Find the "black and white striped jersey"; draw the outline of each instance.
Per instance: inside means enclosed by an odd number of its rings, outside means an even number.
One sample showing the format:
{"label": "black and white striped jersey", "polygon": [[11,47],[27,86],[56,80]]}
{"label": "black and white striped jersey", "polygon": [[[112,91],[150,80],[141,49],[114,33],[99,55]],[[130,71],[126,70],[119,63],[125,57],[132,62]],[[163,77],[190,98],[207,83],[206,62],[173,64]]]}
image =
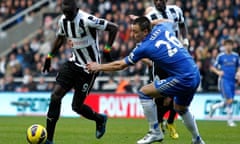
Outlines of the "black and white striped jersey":
{"label": "black and white striped jersey", "polygon": [[166,18],[163,13],[159,11],[154,7],[155,8],[152,8],[150,12],[146,14],[146,18],[147,16],[150,21],[152,21],[158,19],[162,19],[164,18],[169,19],[173,21],[174,21],[173,30],[178,33],[176,33],[177,37],[179,34],[179,23],[184,23],[184,18],[182,10],[178,6],[174,5],[167,5],[166,8],[165,12],[166,14]]}
{"label": "black and white striped jersey", "polygon": [[58,22],[58,28],[57,35],[65,36],[67,39],[71,41],[73,45],[72,50],[73,50],[72,55],[72,57],[68,60],[75,62],[76,65],[84,68],[87,63],[91,62],[95,62],[100,63],[100,52],[98,42],[98,30],[105,30],[107,25],[108,21],[104,19],[98,18],[81,10],[79,10],[74,20],[70,21],[66,19],[64,15],[61,16]]}

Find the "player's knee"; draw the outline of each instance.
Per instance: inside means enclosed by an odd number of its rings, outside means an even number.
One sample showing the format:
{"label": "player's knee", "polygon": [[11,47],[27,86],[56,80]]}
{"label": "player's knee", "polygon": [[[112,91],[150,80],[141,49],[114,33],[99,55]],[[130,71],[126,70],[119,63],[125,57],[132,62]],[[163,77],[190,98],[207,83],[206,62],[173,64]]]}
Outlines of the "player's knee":
{"label": "player's knee", "polygon": [[174,109],[178,114],[182,116],[183,115],[188,112],[188,107],[182,106],[180,106],[174,105]]}
{"label": "player's knee", "polygon": [[173,109],[181,116],[188,112],[188,108],[184,109]]}
{"label": "player's knee", "polygon": [[143,88],[142,86],[138,92],[139,93],[145,93],[145,87],[143,85]]}
{"label": "player's knee", "polygon": [[51,95],[51,101],[57,101],[58,99],[58,95],[57,97],[56,93],[53,92]]}
{"label": "player's knee", "polygon": [[139,92],[138,90],[138,95],[140,99],[153,99],[151,97],[145,94],[140,90]]}
{"label": "player's knee", "polygon": [[56,101],[60,102],[68,90],[64,89],[62,86],[57,84],[54,88],[52,93],[51,96],[51,101]]}
{"label": "player's knee", "polygon": [[62,94],[56,91],[53,91],[51,95],[51,101],[56,101],[60,102],[63,96],[62,95]]}

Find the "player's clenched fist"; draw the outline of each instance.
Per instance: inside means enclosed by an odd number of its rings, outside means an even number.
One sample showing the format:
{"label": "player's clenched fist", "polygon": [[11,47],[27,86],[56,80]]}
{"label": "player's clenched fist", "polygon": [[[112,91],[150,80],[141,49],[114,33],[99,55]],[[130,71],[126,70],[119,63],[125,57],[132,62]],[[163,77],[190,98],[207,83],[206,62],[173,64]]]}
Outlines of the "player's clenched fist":
{"label": "player's clenched fist", "polygon": [[99,70],[99,64],[98,64],[95,62],[90,62],[92,63],[88,63],[86,66],[87,70],[92,73],[100,71]]}

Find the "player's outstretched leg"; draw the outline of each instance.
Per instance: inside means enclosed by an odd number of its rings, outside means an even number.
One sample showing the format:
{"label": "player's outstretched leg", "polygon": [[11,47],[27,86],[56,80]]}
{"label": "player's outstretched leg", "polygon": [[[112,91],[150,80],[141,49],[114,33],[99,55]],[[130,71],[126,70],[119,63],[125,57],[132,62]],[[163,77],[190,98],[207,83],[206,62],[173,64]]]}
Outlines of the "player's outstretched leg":
{"label": "player's outstretched leg", "polygon": [[106,130],[107,116],[104,114],[100,114],[101,118],[102,116],[102,120],[103,121],[99,122],[96,121],[96,138],[100,139],[104,134]]}
{"label": "player's outstretched leg", "polygon": [[[51,98],[47,115],[46,123],[47,135],[47,140],[46,144],[53,144],[53,140],[54,136],[55,128],[60,115],[61,104],[61,100],[60,97],[62,96],[57,96],[56,93],[58,88],[62,88],[57,85],[55,88],[55,91],[52,93]],[[64,93],[63,91],[60,92]]]}
{"label": "player's outstretched leg", "polygon": [[157,114],[157,110],[155,102],[154,103],[153,99],[141,92],[139,92],[140,101],[142,105],[144,114],[148,121],[149,125],[149,132],[141,139],[137,141],[137,144],[148,144],[159,141],[159,142],[163,140],[164,136],[161,129],[160,128],[158,123]]}
{"label": "player's outstretched leg", "polygon": [[189,131],[190,132],[192,133],[192,144],[205,144],[201,137],[200,136],[196,122],[193,116],[187,108],[185,111],[180,111],[179,113],[181,116],[183,120],[184,124]]}
{"label": "player's outstretched leg", "polygon": [[213,108],[213,104],[211,107],[210,105],[209,117],[212,118],[214,113],[215,113],[216,109],[217,108]]}
{"label": "player's outstretched leg", "polygon": [[104,134],[106,129],[107,117],[106,115],[97,113],[98,112],[93,111],[93,109],[87,105],[86,104],[82,104],[80,107],[79,104],[75,104],[74,102],[73,106],[73,110],[84,117],[90,120],[92,120],[96,122],[96,138],[100,139]]}
{"label": "player's outstretched leg", "polygon": [[209,117],[212,117],[216,110],[217,109],[223,107],[225,107],[225,102],[223,101],[218,103],[217,103],[210,106]]}
{"label": "player's outstretched leg", "polygon": [[228,126],[232,127],[236,127],[237,126],[233,119],[233,118],[232,114],[233,116],[232,104],[228,104],[226,105],[227,119],[228,119],[227,122]]}

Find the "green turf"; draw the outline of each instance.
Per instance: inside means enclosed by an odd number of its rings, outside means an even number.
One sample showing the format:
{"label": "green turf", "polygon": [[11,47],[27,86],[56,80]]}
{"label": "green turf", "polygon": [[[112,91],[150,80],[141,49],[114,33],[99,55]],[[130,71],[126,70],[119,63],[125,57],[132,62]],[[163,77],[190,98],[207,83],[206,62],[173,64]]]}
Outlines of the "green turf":
{"label": "green turf", "polygon": [[[55,143],[58,144],[135,144],[137,140],[143,136],[147,131],[148,127],[145,119],[126,119],[114,118],[108,120],[107,127],[107,131],[102,139],[95,139],[95,123],[91,121],[87,120],[83,118],[60,118],[57,127],[55,137]],[[18,117],[0,117],[0,144],[26,144],[26,128],[32,124],[37,123],[45,125],[45,117],[28,117],[20,116]],[[239,127],[232,128],[227,126],[225,121],[197,121],[202,136],[207,144],[240,144],[240,131]],[[167,133],[165,136],[165,140],[161,143],[168,144],[190,144],[190,140],[191,138],[189,132],[185,128],[180,120],[177,120],[176,123],[177,127],[180,137],[178,140],[172,140]],[[238,121],[238,127],[240,124]]]}

